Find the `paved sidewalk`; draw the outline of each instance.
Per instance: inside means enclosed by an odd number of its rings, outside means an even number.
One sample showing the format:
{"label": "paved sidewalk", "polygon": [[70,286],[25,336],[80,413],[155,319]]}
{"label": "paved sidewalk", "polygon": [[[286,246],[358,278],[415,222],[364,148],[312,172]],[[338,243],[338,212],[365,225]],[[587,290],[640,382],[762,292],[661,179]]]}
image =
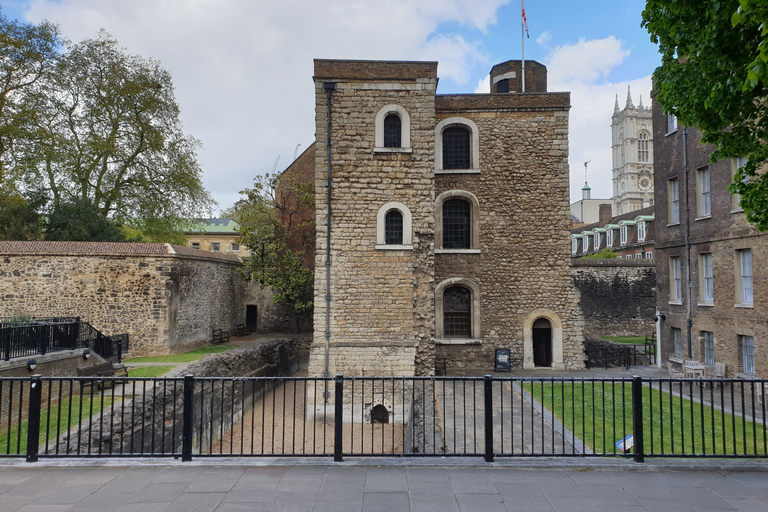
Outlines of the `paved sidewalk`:
{"label": "paved sidewalk", "polygon": [[92,461],[86,465],[46,463],[31,464],[19,463],[0,466],[0,512],[176,512],[262,512],[328,511],[333,512],[455,512],[559,511],[618,512],[719,511],[734,510],[753,512],[768,510],[768,471],[714,471],[671,470],[650,466],[642,466],[542,469],[490,466],[485,467],[406,465],[377,466],[368,463],[296,465],[291,466],[186,464],[161,465],[151,462],[126,465],[125,461]]}

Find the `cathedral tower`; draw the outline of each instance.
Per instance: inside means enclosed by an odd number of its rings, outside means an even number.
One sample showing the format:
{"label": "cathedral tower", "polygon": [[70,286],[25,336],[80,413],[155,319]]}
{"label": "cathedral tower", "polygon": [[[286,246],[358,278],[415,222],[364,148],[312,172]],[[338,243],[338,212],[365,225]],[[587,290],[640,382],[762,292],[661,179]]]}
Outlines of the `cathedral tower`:
{"label": "cathedral tower", "polygon": [[641,95],[638,107],[634,106],[628,86],[627,99],[624,108],[620,110],[617,96],[612,117],[612,168],[613,196],[616,206],[615,214],[619,215],[631,212],[653,204],[653,153],[651,107],[644,108]]}

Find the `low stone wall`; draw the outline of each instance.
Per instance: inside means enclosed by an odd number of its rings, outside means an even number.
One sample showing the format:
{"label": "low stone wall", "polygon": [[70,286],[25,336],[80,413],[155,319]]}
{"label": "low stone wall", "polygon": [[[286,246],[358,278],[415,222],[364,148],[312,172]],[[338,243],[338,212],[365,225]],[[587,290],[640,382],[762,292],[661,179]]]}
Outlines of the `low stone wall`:
{"label": "low stone wall", "polygon": [[[65,242],[0,242],[0,297],[0,316],[24,315],[45,317],[58,316],[80,317],[107,335],[129,332],[132,355],[149,355],[181,352],[208,342],[214,328],[234,329],[237,324],[246,323],[247,306],[257,306],[259,332],[289,331],[295,324],[286,310],[275,305],[270,290],[242,279],[240,260],[235,256],[164,244]],[[309,329],[302,317],[297,324]]]}
{"label": "low stone wall", "polygon": [[588,364],[589,368],[600,368],[621,367],[627,364],[632,365],[648,365],[652,363],[649,355],[644,354],[642,346],[615,343],[605,340],[590,339],[585,341],[585,353],[588,358]]}
{"label": "low stone wall", "polygon": [[655,330],[654,320],[656,304],[656,275],[655,264],[649,260],[590,260],[574,259],[570,271],[573,284],[578,293],[579,304],[585,323],[583,332],[586,338],[597,338],[602,336],[651,335]]}

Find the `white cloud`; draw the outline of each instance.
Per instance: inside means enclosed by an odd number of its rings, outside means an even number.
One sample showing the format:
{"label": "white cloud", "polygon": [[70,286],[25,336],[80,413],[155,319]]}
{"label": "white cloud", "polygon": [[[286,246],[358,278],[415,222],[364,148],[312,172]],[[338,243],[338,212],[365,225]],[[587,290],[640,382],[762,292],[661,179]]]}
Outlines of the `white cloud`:
{"label": "white cloud", "polygon": [[473,92],[477,94],[486,94],[490,92],[490,74],[479,80]]}
{"label": "white cloud", "polygon": [[628,84],[631,88],[634,104],[638,104],[641,96],[646,107],[650,107],[651,75],[626,82],[612,82],[604,80],[616,66],[629,56],[629,50],[624,49],[621,41],[612,36],[600,40],[579,40],[577,44],[561,46],[552,51],[546,62],[548,69],[548,88],[552,91],[562,90],[571,92],[571,109],[569,119],[569,158],[571,181],[571,201],[579,200],[584,180],[583,162],[591,160],[589,167],[589,181],[593,198],[608,198],[612,197],[611,120],[617,94],[620,108],[624,108]]}
{"label": "white cloud", "polygon": [[545,30],[544,32],[539,35],[536,39],[537,44],[541,45],[539,46],[547,47],[552,39],[552,36],[550,32]]}
{"label": "white cloud", "polygon": [[488,64],[480,41],[436,32],[440,22],[454,22],[482,32],[495,23],[499,6],[511,0],[388,0],[368,3],[358,0],[329,0],[321,3],[304,0],[128,0],[31,0],[26,16],[31,22],[45,18],[60,24],[63,34],[73,41],[95,36],[102,27],[114,36],[132,53],[156,58],[172,73],[186,131],[204,142],[199,159],[205,171],[204,183],[224,207],[231,205],[234,193],[250,185],[254,174],[270,171],[278,154],[282,155],[278,170],[289,164],[297,142],[306,147],[314,138],[313,58],[416,59],[440,60],[440,75],[462,83],[470,79],[465,70],[478,63]]}

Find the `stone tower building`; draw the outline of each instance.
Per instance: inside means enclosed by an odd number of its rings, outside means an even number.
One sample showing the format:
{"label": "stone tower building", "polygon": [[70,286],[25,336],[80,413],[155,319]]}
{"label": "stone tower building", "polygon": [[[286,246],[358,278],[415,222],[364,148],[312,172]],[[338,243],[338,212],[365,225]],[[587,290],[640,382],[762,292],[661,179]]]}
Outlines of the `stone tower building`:
{"label": "stone tower building", "polygon": [[546,93],[546,67],[527,61],[526,94],[514,93],[520,89],[519,60],[496,65],[491,72],[491,88],[510,92],[482,94],[437,95],[437,62],[315,60],[316,120],[316,208],[317,244],[314,317],[315,335],[310,358],[310,375],[428,375],[434,373],[436,359],[450,367],[493,368],[495,348],[511,349],[512,367],[582,367],[583,361],[581,322],[569,276],[569,207],[568,128],[569,93]]}
{"label": "stone tower building", "polygon": [[653,185],[653,136],[651,107],[644,108],[641,96],[639,105],[635,107],[628,87],[627,99],[624,109],[620,110],[617,96],[612,117],[612,165],[613,199],[616,205],[615,215],[620,215],[653,205],[654,190]]}

